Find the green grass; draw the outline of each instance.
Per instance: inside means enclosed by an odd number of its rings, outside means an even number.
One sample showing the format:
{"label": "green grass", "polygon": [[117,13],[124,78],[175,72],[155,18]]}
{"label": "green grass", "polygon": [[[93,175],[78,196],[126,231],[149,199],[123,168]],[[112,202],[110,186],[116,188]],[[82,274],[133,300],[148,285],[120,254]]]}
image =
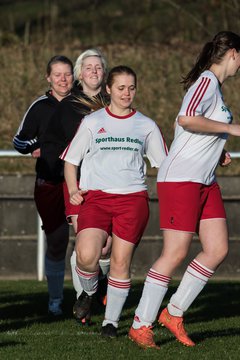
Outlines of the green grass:
{"label": "green grass", "polygon": [[[27,281],[0,281],[1,340],[0,360],[45,359],[71,360],[92,359],[162,359],[166,360],[179,359],[209,359],[213,360],[226,359],[239,359],[239,323],[240,319],[239,312],[240,282],[211,281],[186,314],[186,328],[192,338],[198,345],[193,348],[188,348],[178,343],[166,329],[156,326],[154,330],[156,342],[161,346],[161,350],[143,350],[139,348],[127,338],[128,330],[132,322],[135,307],[140,297],[143,282],[134,282],[130,295],[124,309],[120,323],[118,340],[104,340],[99,334],[104,310],[94,303],[93,325],[84,327],[76,323],[72,316],[71,311],[74,300],[74,294],[70,281],[66,281],[65,292],[65,317],[59,321],[52,320],[46,315],[47,301],[47,293],[46,282]],[[176,281],[170,288],[167,298],[176,290]]]}

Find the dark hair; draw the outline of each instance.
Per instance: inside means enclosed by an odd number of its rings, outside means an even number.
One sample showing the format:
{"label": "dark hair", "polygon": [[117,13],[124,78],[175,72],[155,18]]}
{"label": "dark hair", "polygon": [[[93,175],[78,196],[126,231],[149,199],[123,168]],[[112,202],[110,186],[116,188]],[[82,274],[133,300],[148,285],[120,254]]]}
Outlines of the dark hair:
{"label": "dark hair", "polygon": [[212,41],[206,43],[202,49],[197,59],[195,64],[188,74],[184,77],[181,83],[183,83],[186,90],[196,81],[202,72],[209,69],[213,63],[219,64],[226,53],[230,49],[236,49],[239,53],[240,49],[240,36],[232,32],[228,31],[222,31],[215,35]]}
{"label": "dark hair", "polygon": [[67,64],[69,65],[71,69],[71,73],[73,73],[73,64],[70,59],[65,56],[61,55],[55,55],[57,56],[53,56],[49,61],[47,65],[46,72],[48,77],[51,73],[52,69],[52,65],[53,65],[60,62],[61,63]]}
{"label": "dark hair", "polygon": [[136,87],[137,85],[137,78],[136,74],[130,67],[122,65],[118,65],[120,66],[113,67],[110,71],[108,75],[106,83],[109,88],[111,88],[114,82],[114,80],[115,76],[119,75],[124,74],[132,75],[134,79],[135,85]]}

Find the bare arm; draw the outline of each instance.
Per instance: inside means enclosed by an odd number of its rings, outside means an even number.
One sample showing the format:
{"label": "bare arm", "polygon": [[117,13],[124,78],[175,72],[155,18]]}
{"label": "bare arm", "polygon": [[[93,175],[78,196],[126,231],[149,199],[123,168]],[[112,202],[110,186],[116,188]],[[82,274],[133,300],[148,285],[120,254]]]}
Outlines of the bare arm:
{"label": "bare arm", "polygon": [[78,167],[70,163],[65,161],[64,170],[65,181],[66,181],[70,197],[70,203],[74,205],[78,205],[82,203],[84,199],[83,195],[88,191],[86,191],[80,190],[77,185],[77,171]]}
{"label": "bare arm", "polygon": [[202,116],[179,116],[178,119],[178,124],[186,130],[194,132],[205,133],[226,133],[235,136],[240,136],[240,125],[236,124],[228,124],[217,121],[212,120]]}

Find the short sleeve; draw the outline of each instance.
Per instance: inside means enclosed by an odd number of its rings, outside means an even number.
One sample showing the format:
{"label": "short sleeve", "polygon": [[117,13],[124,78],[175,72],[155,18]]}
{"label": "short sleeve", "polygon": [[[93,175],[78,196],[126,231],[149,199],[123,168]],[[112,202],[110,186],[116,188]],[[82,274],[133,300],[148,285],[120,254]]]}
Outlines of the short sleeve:
{"label": "short sleeve", "polygon": [[217,85],[215,81],[209,77],[203,76],[198,79],[189,89],[184,98],[180,111],[178,115],[183,116],[194,116],[205,115],[208,110],[212,105],[214,98],[216,94],[216,87]]}

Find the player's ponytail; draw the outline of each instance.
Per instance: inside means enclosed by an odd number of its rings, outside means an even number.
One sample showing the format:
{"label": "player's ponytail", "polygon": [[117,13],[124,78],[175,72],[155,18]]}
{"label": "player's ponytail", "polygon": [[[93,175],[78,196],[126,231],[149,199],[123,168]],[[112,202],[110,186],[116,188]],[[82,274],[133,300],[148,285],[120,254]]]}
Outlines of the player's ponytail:
{"label": "player's ponytail", "polygon": [[184,77],[181,83],[183,83],[186,90],[196,81],[202,72],[210,68],[212,64],[219,64],[226,52],[230,49],[234,48],[238,51],[240,51],[240,39],[239,35],[229,31],[222,31],[215,36],[211,42],[207,42],[204,46],[197,59],[195,64],[188,74]]}

